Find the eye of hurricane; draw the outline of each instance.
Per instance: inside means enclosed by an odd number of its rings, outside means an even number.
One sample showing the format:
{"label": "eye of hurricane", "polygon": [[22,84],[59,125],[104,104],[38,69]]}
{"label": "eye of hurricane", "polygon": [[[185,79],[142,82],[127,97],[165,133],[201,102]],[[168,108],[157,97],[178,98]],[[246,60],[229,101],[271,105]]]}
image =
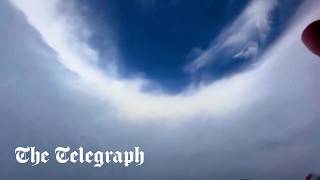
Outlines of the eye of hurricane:
{"label": "eye of hurricane", "polygon": [[[122,77],[126,78],[139,77],[150,81],[143,87],[143,91],[160,91],[172,95],[182,92],[190,86],[196,86],[204,84],[208,84],[223,78],[229,77],[249,67],[259,56],[268,36],[271,13],[276,6],[276,1],[265,2],[259,1],[254,3],[240,2],[227,3],[223,1],[205,1],[201,2],[195,1],[187,1],[183,3],[171,3],[171,1],[156,1],[146,7],[134,1],[125,2],[109,0],[86,4],[99,13],[104,15],[102,19],[109,19],[108,24],[115,33],[117,49],[122,56],[118,68]],[[103,52],[107,47],[103,45],[108,37],[104,38],[105,30],[100,30],[93,41],[98,50]],[[105,67],[110,58],[106,57],[100,63]]]}
{"label": "eye of hurricane", "polygon": [[[121,74],[121,69],[117,65],[118,56],[106,54],[102,59],[98,50],[93,48],[88,42],[93,31],[83,21],[82,17],[76,10],[71,8],[67,13],[61,13],[59,8],[60,0],[54,0],[46,1],[36,0],[31,3],[27,3],[22,0],[10,0],[13,4],[25,14],[28,22],[40,33],[43,39],[58,55],[58,59],[64,67],[78,76],[84,84],[82,88],[96,96],[100,97],[117,109],[116,116],[123,116],[127,119],[143,120],[164,119],[171,120],[188,119],[197,115],[220,117],[252,103],[261,98],[261,94],[251,92],[257,84],[257,78],[264,75],[253,71],[238,74],[229,78],[221,78],[236,72],[238,67],[242,67],[241,62],[246,59],[253,59],[259,54],[260,48],[266,40],[270,27],[269,17],[277,4],[277,0],[265,1],[253,1],[249,3],[235,20],[223,31],[219,32],[215,39],[210,41],[208,47],[198,48],[196,44],[189,54],[191,59],[177,62],[171,59],[155,63],[143,58],[140,63],[147,63],[151,68],[145,71],[157,71],[152,75],[164,77],[163,81],[170,79],[172,84],[181,81],[180,88],[176,93],[172,94],[165,93],[161,88],[154,88],[154,84],[142,76],[124,78]],[[218,77],[214,83],[204,83],[198,80],[203,78],[201,71],[215,72],[214,76]],[[176,45],[174,40],[168,48],[170,52],[175,52]],[[108,61],[104,68],[100,68],[102,61]],[[168,26],[164,35],[170,34],[171,30]],[[184,39],[184,37],[172,35],[177,38]],[[170,63],[177,63],[176,67],[171,65]],[[188,75],[192,81],[188,82]],[[153,90],[146,92],[146,88]],[[161,42],[162,36],[157,39]],[[166,78],[165,72],[169,72]],[[184,52],[189,50],[185,47]],[[164,50],[157,53],[162,54]],[[157,72],[158,67],[162,68]],[[197,79],[194,84],[193,79]],[[217,69],[221,69],[220,73]],[[180,71],[180,74],[175,71]]]}

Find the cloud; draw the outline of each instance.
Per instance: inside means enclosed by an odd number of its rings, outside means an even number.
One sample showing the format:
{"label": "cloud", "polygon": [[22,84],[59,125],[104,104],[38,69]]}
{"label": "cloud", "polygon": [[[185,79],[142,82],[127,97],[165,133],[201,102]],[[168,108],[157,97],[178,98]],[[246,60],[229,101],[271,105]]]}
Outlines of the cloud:
{"label": "cloud", "polygon": [[[290,27],[261,59],[262,65],[252,70],[219,83],[220,91],[227,91],[225,95],[234,96],[233,92],[239,90],[230,90],[229,80],[235,84],[233,88],[241,88],[240,84],[247,85],[245,100],[257,95],[263,99],[239,108],[231,113],[224,111],[223,116],[199,115],[181,123],[173,123],[151,122],[139,123],[126,121],[114,117],[114,109],[106,104],[104,100],[110,101],[103,91],[97,95],[99,85],[92,81],[83,84],[84,78],[77,79],[69,75],[70,69],[60,68],[65,65],[57,63],[57,56],[38,38],[38,34],[28,26],[22,17],[16,18],[17,12],[10,12],[4,1],[0,1],[0,22],[8,25],[0,29],[0,52],[1,56],[0,67],[0,116],[1,122],[0,141],[2,146],[0,175],[5,179],[63,179],[67,177],[71,179],[169,179],[236,179],[245,178],[266,180],[275,179],[287,180],[302,179],[308,172],[317,172],[320,162],[315,160],[320,146],[318,138],[319,131],[320,83],[319,75],[320,69],[319,57],[314,56],[301,43],[300,36],[302,29],[313,20],[320,17],[318,10],[319,0],[308,0],[293,19]],[[15,146],[31,145],[50,150],[65,144],[75,147],[83,146],[89,149],[124,148],[139,145],[145,150],[148,163],[138,168],[126,169],[108,166],[101,169],[89,168],[85,165],[62,166],[51,162],[37,168],[20,165],[11,159]],[[211,99],[216,92],[208,90],[206,99]],[[82,88],[90,88],[91,95],[85,93]],[[180,101],[180,108],[187,110],[184,102]],[[222,105],[230,97],[221,97]],[[124,118],[132,115],[133,119],[139,117],[129,113]],[[208,111],[212,108],[216,115],[216,107],[208,107]],[[164,110],[169,110],[173,106],[169,104]],[[76,87],[69,88],[66,83]],[[119,102],[113,105],[120,105],[124,102]],[[233,105],[240,102],[232,101]],[[132,99],[129,95],[127,102]],[[90,83],[90,87],[83,86]],[[139,100],[134,96],[133,100]]]}
{"label": "cloud", "polygon": [[223,61],[222,59],[218,59],[222,53],[230,54],[228,60],[235,58],[250,58],[255,56],[259,51],[259,46],[263,44],[265,41],[271,28],[271,22],[270,20],[272,11],[274,10],[277,5],[277,0],[256,0],[249,3],[249,4],[237,19],[228,27],[222,30],[218,36],[211,44],[208,48],[193,61],[185,67],[185,70],[192,73],[208,65],[213,64],[217,61]]}
{"label": "cloud", "polygon": [[88,87],[89,91],[105,99],[119,109],[119,115],[126,116],[126,118],[141,119],[181,119],[200,114],[208,114],[217,115],[228,112],[243,106],[244,104],[254,100],[256,96],[251,96],[249,100],[245,97],[249,95],[246,91],[251,78],[246,75],[240,75],[235,79],[228,82],[224,81],[216,82],[215,85],[206,86],[199,89],[195,89],[189,88],[180,94],[173,96],[166,95],[160,92],[146,93],[142,91],[143,84],[148,83],[143,79],[138,79],[124,80],[117,76],[117,73],[113,73],[102,71],[97,64],[99,60],[98,54],[95,50],[88,46],[84,38],[79,37],[78,29],[83,29],[86,31],[91,31],[81,23],[81,17],[76,17],[73,13],[65,14],[61,14],[57,8],[59,1],[53,0],[46,2],[39,0],[28,2],[21,0],[12,0],[11,2],[25,14],[29,22],[42,36],[44,41],[58,54],[60,62],[68,69],[79,76],[84,82],[88,83]]}
{"label": "cloud", "polygon": [[[81,88],[111,104],[116,109],[115,113],[121,118],[135,120],[176,120],[189,119],[200,116],[211,117],[219,119],[240,109],[244,109],[249,106],[264,99],[266,95],[265,85],[261,80],[265,75],[261,72],[263,67],[257,68],[249,72],[243,73],[228,79],[224,79],[211,84],[198,87],[191,87],[176,95],[166,95],[159,90],[154,92],[145,92],[142,90],[147,81],[143,79],[123,79],[117,75],[115,66],[113,71],[103,72],[97,64],[99,60],[98,53],[87,44],[84,38],[80,37],[77,29],[82,29],[90,31],[81,21],[81,18],[72,13],[62,14],[57,7],[60,1],[56,0],[46,1],[36,0],[31,2],[27,2],[22,0],[12,0],[11,2],[18,8],[23,11],[29,22],[42,36],[44,41],[58,54],[60,62],[69,70],[78,75],[84,84]],[[243,45],[249,43],[246,48],[234,55],[243,57],[250,56],[256,52],[257,44],[247,41],[251,38],[251,34],[258,30],[258,35],[260,40],[265,39],[265,33],[269,30],[268,14],[275,5],[275,1],[253,1],[242,15],[237,19],[225,34],[220,35],[217,42],[223,42],[222,47],[233,45]],[[211,57],[211,51],[215,51],[214,45],[200,57]],[[270,61],[276,57],[270,58],[268,53],[262,60]],[[198,62],[206,62],[200,59]]]}
{"label": "cloud", "polygon": [[238,58],[245,59],[250,58],[256,55],[259,49],[259,45],[256,43],[251,43],[249,44],[245,47],[238,53],[234,55],[234,58]]}

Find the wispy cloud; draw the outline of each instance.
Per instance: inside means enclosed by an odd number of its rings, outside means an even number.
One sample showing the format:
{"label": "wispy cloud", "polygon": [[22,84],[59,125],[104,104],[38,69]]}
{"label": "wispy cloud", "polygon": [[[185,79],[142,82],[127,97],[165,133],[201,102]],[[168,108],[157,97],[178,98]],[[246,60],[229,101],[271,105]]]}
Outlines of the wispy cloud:
{"label": "wispy cloud", "polygon": [[216,61],[223,61],[219,59],[219,54],[224,53],[229,54],[229,61],[233,58],[250,58],[255,56],[259,51],[260,46],[264,43],[270,30],[270,21],[271,13],[277,5],[277,0],[256,0],[249,3],[249,4],[238,18],[228,27],[222,30],[216,39],[210,44],[208,48],[204,50],[197,58],[185,67],[186,71],[190,72],[194,72],[200,69],[205,66],[215,62]]}

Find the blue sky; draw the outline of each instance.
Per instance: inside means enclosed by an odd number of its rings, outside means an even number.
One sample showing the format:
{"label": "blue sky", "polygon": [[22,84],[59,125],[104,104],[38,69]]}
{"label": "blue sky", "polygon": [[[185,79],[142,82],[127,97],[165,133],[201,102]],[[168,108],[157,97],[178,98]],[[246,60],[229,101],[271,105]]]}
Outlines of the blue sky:
{"label": "blue sky", "polygon": [[[167,89],[175,90],[179,90],[188,83],[191,79],[189,75],[183,72],[183,67],[189,61],[188,56],[191,56],[191,52],[194,47],[206,47],[220,30],[234,19],[244,6],[246,2],[230,4],[231,2],[222,1],[218,2],[208,1],[197,2],[193,1],[149,1],[98,1],[93,4],[90,0],[88,4],[92,9],[90,10],[94,13],[102,14],[100,21],[107,21],[103,23],[111,24],[111,28],[116,35],[121,53],[124,58],[124,65],[130,69],[123,74],[143,73],[146,77],[158,82]],[[94,14],[92,14],[92,18],[98,17]],[[103,43],[98,41],[98,45]]]}
{"label": "blue sky", "polygon": [[[268,23],[273,26],[266,34],[263,42],[259,42],[259,52],[255,57],[234,58],[235,53],[225,49],[220,52],[214,52],[218,55],[214,59],[219,59],[219,62],[212,64],[193,73],[187,72],[185,66],[201,55],[201,52],[213,43],[222,43],[220,42],[212,42],[222,33],[226,30],[245,9],[251,1],[210,1],[206,0],[198,1],[175,1],[169,0],[163,1],[143,0],[121,1],[108,0],[108,1],[82,1],[77,5],[86,7],[83,14],[94,28],[94,34],[91,40],[92,45],[96,47],[102,53],[107,46],[105,42],[107,38],[105,34],[112,32],[119,52],[121,55],[121,76],[128,77],[138,75],[143,76],[152,81],[163,89],[168,93],[178,93],[191,83],[196,84],[203,81],[208,82],[231,76],[235,73],[249,68],[253,63],[257,63],[258,56],[264,52],[274,40],[276,40],[285,28],[292,15],[301,2],[300,1],[290,2],[283,1],[278,4],[268,12]],[[106,25],[108,28],[108,32],[103,29]],[[102,61],[102,66],[106,62]],[[258,40],[254,38],[253,41]]]}
{"label": "blue sky", "polygon": [[[170,180],[185,179],[222,180],[246,178],[264,180],[282,180],[303,179],[308,172],[319,172],[320,162],[316,160],[319,149],[320,65],[318,57],[308,51],[301,41],[301,32],[311,22],[319,18],[319,0],[293,1],[289,0],[221,1],[183,1],[137,0],[115,1],[11,0],[0,1],[0,150],[0,177],[7,179],[113,179]],[[94,168],[89,165],[68,164],[64,167],[52,161],[42,166],[33,167],[19,164],[14,160],[14,148],[28,145],[51,151],[58,146],[68,145],[74,148],[81,146],[88,150],[125,149],[140,146],[145,152],[145,165],[137,167],[124,168],[116,165]]]}

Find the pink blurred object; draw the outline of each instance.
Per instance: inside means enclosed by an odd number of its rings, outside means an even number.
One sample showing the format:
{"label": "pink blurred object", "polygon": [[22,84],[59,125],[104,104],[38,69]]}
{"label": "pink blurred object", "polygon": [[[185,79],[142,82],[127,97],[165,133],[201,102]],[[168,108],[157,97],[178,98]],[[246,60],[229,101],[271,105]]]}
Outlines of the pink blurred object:
{"label": "pink blurred object", "polygon": [[305,45],[310,51],[319,56],[320,56],[320,20],[318,20],[311,23],[311,24],[306,27],[302,34],[302,40]]}

